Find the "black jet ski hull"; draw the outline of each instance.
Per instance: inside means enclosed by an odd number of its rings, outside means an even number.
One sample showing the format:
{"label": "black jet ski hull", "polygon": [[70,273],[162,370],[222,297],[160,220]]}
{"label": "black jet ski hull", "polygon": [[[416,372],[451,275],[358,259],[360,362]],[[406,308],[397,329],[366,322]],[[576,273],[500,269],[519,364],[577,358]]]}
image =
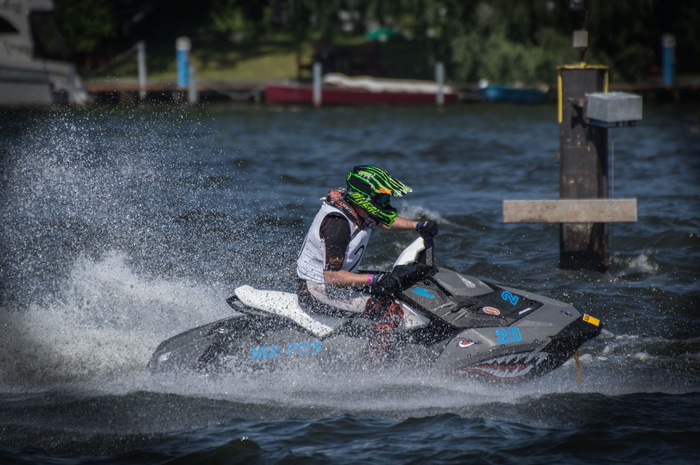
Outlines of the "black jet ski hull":
{"label": "black jet ski hull", "polygon": [[[157,349],[148,364],[153,371],[194,370],[202,372],[250,372],[279,370],[311,365],[325,369],[377,366],[377,359],[369,343],[373,335],[369,324],[351,324],[328,337],[321,338],[283,318],[248,314],[244,314],[195,328],[165,341]],[[594,325],[584,320],[585,316],[580,315],[553,337],[541,340],[524,338],[522,329],[518,332],[506,327],[485,327],[457,332],[447,339],[428,344],[425,334],[419,337],[405,335],[397,341],[382,363],[422,372],[431,370],[507,381],[537,377],[555,370],[567,361],[584,343],[598,335],[601,330],[600,324]]]}
{"label": "black jet ski hull", "polygon": [[543,375],[561,366],[586,342],[600,334],[602,325],[600,321],[581,312],[570,304],[525,291],[485,281],[432,265],[432,247],[418,240],[409,246],[397,260],[393,272],[402,283],[401,291],[393,296],[403,310],[402,326],[387,335],[378,334],[374,322],[356,315],[321,314],[301,309],[296,294],[258,289],[242,285],[228,301],[241,315],[202,326],[176,336],[162,343],[152,357],[148,367],[154,370],[187,369],[205,371],[240,371],[271,370],[313,364],[323,367],[365,366],[386,365],[404,367],[409,370],[432,370],[504,380],[524,379]]}

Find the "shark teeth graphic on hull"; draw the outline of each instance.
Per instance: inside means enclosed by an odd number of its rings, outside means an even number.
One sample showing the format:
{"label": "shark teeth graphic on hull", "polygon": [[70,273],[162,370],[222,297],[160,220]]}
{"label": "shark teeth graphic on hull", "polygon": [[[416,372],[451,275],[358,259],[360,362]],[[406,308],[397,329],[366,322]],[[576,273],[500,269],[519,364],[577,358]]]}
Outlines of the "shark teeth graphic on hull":
{"label": "shark teeth graphic on hull", "polygon": [[535,352],[531,353],[512,354],[484,361],[477,365],[465,367],[459,370],[461,372],[475,373],[498,379],[507,380],[512,380],[517,379],[529,373],[547,359],[548,354],[544,352]]}

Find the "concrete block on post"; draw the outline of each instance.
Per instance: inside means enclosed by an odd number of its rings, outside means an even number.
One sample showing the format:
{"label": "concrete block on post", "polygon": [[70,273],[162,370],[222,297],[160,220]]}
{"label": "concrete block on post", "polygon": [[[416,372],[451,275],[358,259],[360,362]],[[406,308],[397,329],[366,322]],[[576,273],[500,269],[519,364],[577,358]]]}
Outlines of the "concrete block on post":
{"label": "concrete block on post", "polygon": [[642,119],[642,96],[624,92],[587,93],[586,104],[586,119],[587,123],[609,128],[635,125],[637,121]]}

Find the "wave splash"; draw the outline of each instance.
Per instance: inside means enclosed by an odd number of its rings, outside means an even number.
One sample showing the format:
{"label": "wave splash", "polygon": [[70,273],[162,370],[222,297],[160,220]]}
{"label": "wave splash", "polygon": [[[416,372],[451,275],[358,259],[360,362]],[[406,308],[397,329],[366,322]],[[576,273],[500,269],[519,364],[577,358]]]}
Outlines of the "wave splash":
{"label": "wave splash", "polygon": [[0,329],[0,335],[7,349],[0,352],[3,384],[38,387],[66,383],[76,386],[97,378],[104,381],[142,370],[156,346],[164,339],[193,326],[230,316],[231,312],[225,303],[226,290],[211,284],[203,285],[191,280],[169,280],[137,274],[128,264],[128,258],[123,252],[111,251],[95,261],[82,255],[76,260],[66,281],[58,286],[57,294],[40,296],[40,301],[31,302],[24,310],[6,309],[3,313],[6,320]]}

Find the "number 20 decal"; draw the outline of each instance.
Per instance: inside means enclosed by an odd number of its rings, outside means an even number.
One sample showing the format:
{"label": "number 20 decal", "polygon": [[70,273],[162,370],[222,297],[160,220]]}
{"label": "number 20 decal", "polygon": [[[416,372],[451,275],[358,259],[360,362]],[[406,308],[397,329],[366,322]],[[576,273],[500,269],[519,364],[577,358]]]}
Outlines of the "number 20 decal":
{"label": "number 20 decal", "polygon": [[495,334],[496,338],[498,344],[504,344],[512,342],[518,342],[522,340],[522,335],[520,330],[514,326],[510,328],[499,328],[495,330]]}
{"label": "number 20 decal", "polygon": [[507,302],[509,302],[513,305],[517,305],[519,298],[517,295],[513,295],[511,292],[507,291],[503,291],[501,295],[501,298]]}

